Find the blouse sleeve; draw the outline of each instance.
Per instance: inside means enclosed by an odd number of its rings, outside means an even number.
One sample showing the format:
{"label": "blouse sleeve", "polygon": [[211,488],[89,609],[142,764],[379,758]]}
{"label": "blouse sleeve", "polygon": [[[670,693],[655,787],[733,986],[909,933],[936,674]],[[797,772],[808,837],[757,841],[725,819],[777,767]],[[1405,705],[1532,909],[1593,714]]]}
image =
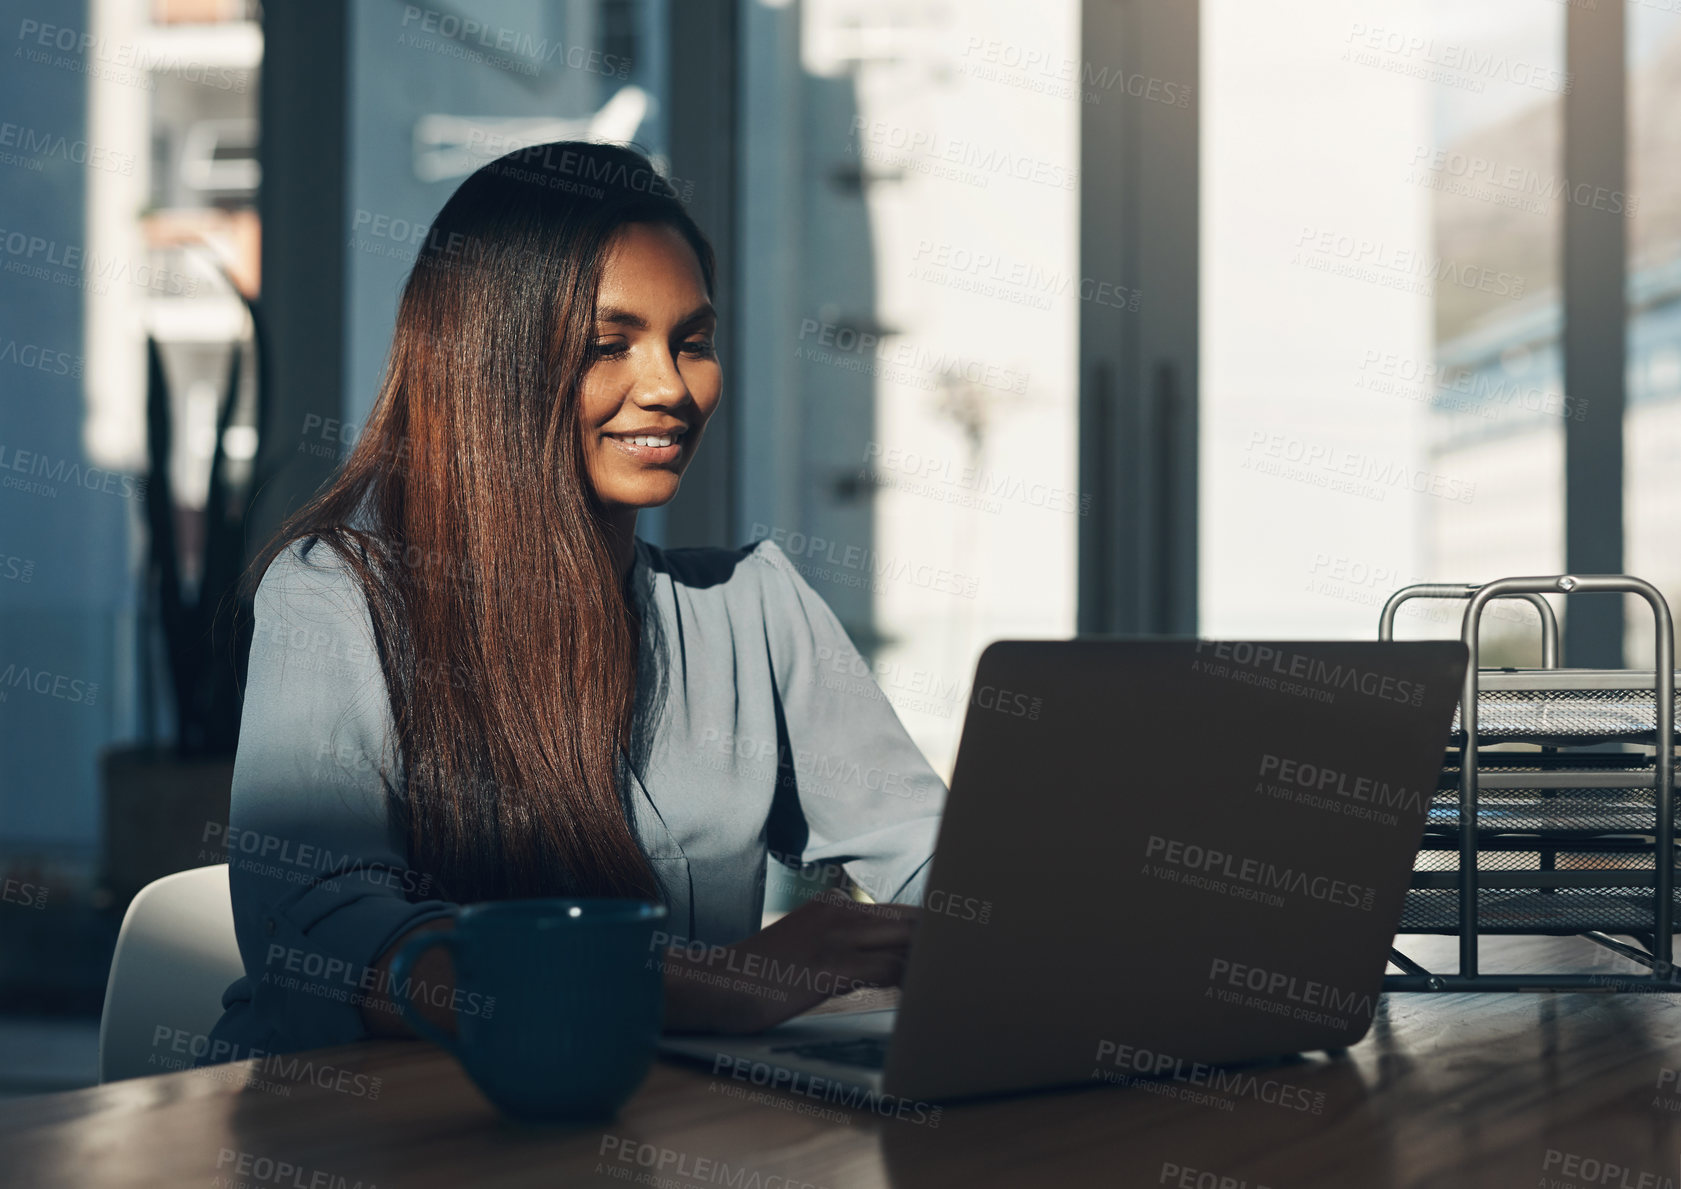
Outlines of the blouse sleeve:
{"label": "blouse sleeve", "polygon": [[759,541],[750,554],[764,566],[765,622],[785,740],[778,801],[769,824],[771,849],[808,863],[841,862],[855,883],[877,901],[920,903],[947,790],[904,727],[835,614],[772,540]]}
{"label": "blouse sleeve", "polygon": [[432,897],[432,878],[408,868],[405,845],[388,816],[384,780],[397,770],[389,705],[367,604],[354,575],[330,548],[318,542],[305,556],[295,542],[268,568],[256,594],[254,630],[232,787],[227,847],[234,922],[250,1000],[247,1032],[279,1052],[355,1041],[366,1035],[359,1007],[379,991],[373,964],[396,939],[418,923],[448,914],[454,906]]}

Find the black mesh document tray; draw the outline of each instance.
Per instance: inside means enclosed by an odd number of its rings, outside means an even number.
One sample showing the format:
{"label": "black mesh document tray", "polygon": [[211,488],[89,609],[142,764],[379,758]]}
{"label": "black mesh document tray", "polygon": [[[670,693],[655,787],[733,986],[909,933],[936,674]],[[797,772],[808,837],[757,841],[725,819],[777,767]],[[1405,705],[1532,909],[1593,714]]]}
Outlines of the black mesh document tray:
{"label": "black mesh document tray", "polygon": [[[1667,605],[1653,586],[1630,576],[1560,576],[1504,579],[1484,585],[1416,585],[1396,593],[1384,608],[1379,637],[1391,639],[1397,607],[1410,598],[1454,598],[1467,602],[1462,634],[1471,659],[1398,932],[1451,934],[1460,937],[1460,971],[1452,975],[1432,974],[1395,949],[1392,960],[1406,973],[1386,978],[1390,990],[1495,990],[1510,987],[1681,990],[1681,978],[1671,966],[1673,924],[1677,912],[1674,780],[1675,680],[1672,625]],[[1559,668],[1557,618],[1544,594],[1633,593],[1647,600],[1655,622],[1653,667],[1644,670]],[[1564,974],[1478,974],[1477,937],[1487,934],[1582,935],[1648,967],[1651,975],[1614,978]],[[1535,606],[1542,631],[1542,665],[1535,669],[1480,668],[1476,638],[1485,606],[1494,598],[1521,598]]]}
{"label": "black mesh document tray", "polygon": [[[1584,745],[1607,742],[1654,743],[1656,703],[1652,687],[1652,673],[1620,670],[1495,670],[1481,670],[1478,683],[1477,718],[1479,742],[1486,745],[1505,741],[1561,745]],[[1457,706],[1452,721],[1453,740],[1463,747],[1464,729]]]}

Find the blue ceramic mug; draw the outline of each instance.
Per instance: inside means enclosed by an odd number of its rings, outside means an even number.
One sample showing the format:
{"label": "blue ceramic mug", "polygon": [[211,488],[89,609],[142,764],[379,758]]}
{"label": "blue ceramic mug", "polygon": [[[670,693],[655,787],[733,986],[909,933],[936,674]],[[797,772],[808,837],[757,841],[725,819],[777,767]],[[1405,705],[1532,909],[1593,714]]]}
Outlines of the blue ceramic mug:
{"label": "blue ceramic mug", "polygon": [[[453,930],[427,933],[410,940],[397,953],[391,965],[392,991],[402,1017],[418,1035],[451,1052],[487,1098],[508,1116],[531,1121],[610,1118],[644,1080],[652,1064],[662,1022],[663,986],[659,963],[649,961],[654,929],[666,916],[665,906],[655,902],[619,899],[533,899],[477,903],[457,910]],[[421,1015],[412,1002],[412,969],[421,954],[435,945],[450,950],[458,993],[453,999],[457,1032],[450,1036]]]}

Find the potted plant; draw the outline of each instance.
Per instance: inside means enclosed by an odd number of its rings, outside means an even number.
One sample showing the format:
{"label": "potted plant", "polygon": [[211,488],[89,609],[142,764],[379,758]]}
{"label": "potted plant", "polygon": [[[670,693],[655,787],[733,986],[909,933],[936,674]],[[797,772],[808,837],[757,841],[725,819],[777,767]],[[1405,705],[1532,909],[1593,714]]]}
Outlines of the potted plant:
{"label": "potted plant", "polygon": [[[206,844],[210,825],[226,822],[252,616],[237,587],[247,559],[247,525],[253,499],[263,480],[255,465],[241,469],[230,465],[226,437],[237,407],[246,343],[235,341],[218,409],[203,516],[179,506],[170,468],[175,432],[168,380],[158,343],[148,334],[147,443],[149,474],[145,496],[146,558],[141,618],[143,702],[147,736],[137,744],[108,748],[102,755],[103,828],[100,869],[101,898],[119,912],[145,883],[178,870],[223,861],[220,845]],[[257,427],[262,425],[266,390],[262,324],[257,305],[217,262],[216,266],[250,317]],[[173,712],[169,738],[161,736],[153,697],[161,683]],[[158,646],[162,648],[162,682],[158,681]]]}

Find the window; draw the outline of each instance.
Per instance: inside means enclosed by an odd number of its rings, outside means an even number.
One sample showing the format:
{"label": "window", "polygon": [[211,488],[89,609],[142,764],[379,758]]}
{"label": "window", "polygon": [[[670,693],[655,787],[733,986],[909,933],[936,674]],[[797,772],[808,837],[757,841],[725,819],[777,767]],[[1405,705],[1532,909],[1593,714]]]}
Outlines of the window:
{"label": "window", "polygon": [[741,358],[725,362],[741,422],[741,540],[771,536],[836,612],[864,655],[829,663],[867,666],[932,765],[949,780],[979,651],[997,637],[1067,635],[1073,631],[1077,527],[1075,356],[1081,289],[1077,260],[1078,134],[1081,105],[1077,7],[1012,0],[972,5],[810,0],[802,6],[749,4],[746,16],[742,133]]}
{"label": "window", "polygon": [[[1674,616],[1681,608],[1681,484],[1681,131],[1674,116],[1681,101],[1681,14],[1658,6],[1629,4],[1626,13],[1628,156],[1627,194],[1606,197],[1621,206],[1628,220],[1625,436],[1627,571],[1650,580],[1660,588]],[[1630,665],[1651,665],[1651,618],[1630,602],[1626,652]]]}
{"label": "window", "polygon": [[[1466,5],[1447,2],[1293,0],[1281,6],[1206,0],[1202,10],[1202,413],[1201,634],[1375,637],[1379,609],[1394,590],[1418,581],[1472,581],[1562,569],[1564,400],[1559,365],[1561,101],[1565,89],[1563,8],[1511,0]],[[1487,634],[1494,658],[1531,657],[1538,649],[1530,612],[1496,612]],[[1459,608],[1415,601],[1401,615],[1409,635],[1455,634]]]}

